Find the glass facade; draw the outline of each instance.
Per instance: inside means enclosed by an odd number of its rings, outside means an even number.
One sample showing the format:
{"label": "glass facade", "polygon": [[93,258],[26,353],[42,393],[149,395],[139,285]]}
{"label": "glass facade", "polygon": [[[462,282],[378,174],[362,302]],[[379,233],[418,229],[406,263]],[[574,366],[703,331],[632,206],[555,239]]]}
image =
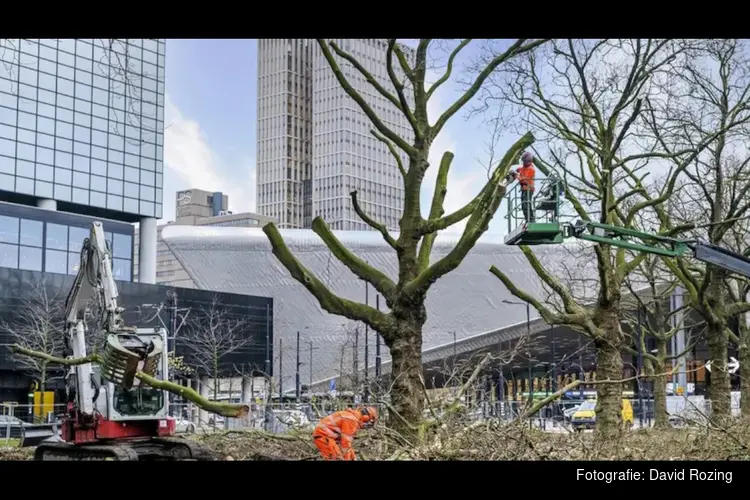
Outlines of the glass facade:
{"label": "glass facade", "polygon": [[165,39],[0,39],[0,190],[116,211],[133,215],[162,218],[164,87]]}
{"label": "glass facade", "polygon": [[[89,235],[92,218],[0,203],[0,267],[72,275],[77,274],[80,261],[80,253],[83,242]],[[111,221],[101,221],[105,231],[105,235],[113,255],[113,272],[116,280],[132,281],[133,241],[133,225]]]}

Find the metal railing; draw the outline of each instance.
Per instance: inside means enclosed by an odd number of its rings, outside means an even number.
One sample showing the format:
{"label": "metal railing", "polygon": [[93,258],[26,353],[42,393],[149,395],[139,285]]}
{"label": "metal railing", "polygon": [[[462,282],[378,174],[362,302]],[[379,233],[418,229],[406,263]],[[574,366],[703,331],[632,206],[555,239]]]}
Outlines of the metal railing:
{"label": "metal railing", "polygon": [[24,435],[24,429],[30,429],[48,424],[56,424],[66,409],[66,405],[62,404],[51,405],[41,408],[37,405],[28,404],[6,403],[0,403],[0,446],[17,446]]}

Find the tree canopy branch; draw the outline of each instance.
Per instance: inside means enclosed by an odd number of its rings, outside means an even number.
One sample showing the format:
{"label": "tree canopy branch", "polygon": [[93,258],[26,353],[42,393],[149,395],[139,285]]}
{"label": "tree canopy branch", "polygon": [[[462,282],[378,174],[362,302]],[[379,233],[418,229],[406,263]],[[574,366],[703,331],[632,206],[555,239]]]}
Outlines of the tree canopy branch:
{"label": "tree canopy branch", "polygon": [[512,145],[494,171],[487,185],[491,186],[484,192],[482,199],[477,205],[469,220],[459,241],[453,249],[444,257],[421,272],[403,288],[406,294],[425,292],[437,279],[458,267],[466,255],[486,230],[489,222],[496,211],[505,193],[508,181],[506,177],[508,172],[521,153],[533,143],[535,137],[529,132]]}
{"label": "tree canopy branch", "polygon": [[[396,286],[390,278],[383,273],[367,263],[344,246],[341,242],[333,233],[322,217],[318,216],[312,221],[312,230],[321,238],[332,253],[339,260],[358,277],[373,285],[376,290],[389,300],[393,298]],[[352,193],[352,200],[356,205],[356,191]]]}
{"label": "tree canopy branch", "polygon": [[382,333],[389,331],[392,321],[389,316],[372,307],[342,298],[333,293],[311,272],[297,260],[286,245],[274,223],[269,223],[262,228],[272,245],[273,253],[295,279],[305,286],[316,298],[323,309],[332,314],[343,316],[352,320],[365,322],[371,327]]}
{"label": "tree canopy branch", "polygon": [[468,90],[460,97],[442,114],[431,128],[432,137],[436,137],[447,121],[475,96],[485,81],[499,65],[516,56],[530,51],[548,41],[548,39],[536,40],[523,45],[526,39],[518,39],[508,50],[497,56],[482,70]]}
{"label": "tree canopy branch", "polygon": [[343,89],[359,106],[372,122],[376,129],[393,142],[410,156],[417,151],[410,144],[394,131],[387,127],[362,96],[360,93],[355,90],[344,75],[329,48],[329,44],[322,39],[316,39],[323,53],[337,80]]}
{"label": "tree canopy branch", "polygon": [[382,235],[384,239],[392,248],[396,250],[398,249],[398,245],[395,239],[390,234],[385,224],[379,223],[377,222],[366,214],[359,204],[357,197],[357,191],[355,190],[350,193],[352,204],[356,214],[366,223],[371,227],[379,231]]}

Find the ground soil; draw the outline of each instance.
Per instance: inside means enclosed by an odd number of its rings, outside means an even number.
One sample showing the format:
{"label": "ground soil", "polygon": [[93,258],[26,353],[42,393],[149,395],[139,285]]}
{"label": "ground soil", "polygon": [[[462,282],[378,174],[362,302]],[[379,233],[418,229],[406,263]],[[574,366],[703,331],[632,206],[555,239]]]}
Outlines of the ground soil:
{"label": "ground soil", "polygon": [[[531,429],[519,423],[502,425],[486,424],[450,429],[444,428],[428,436],[422,446],[409,446],[387,429],[373,429],[360,432],[354,443],[360,460],[750,460],[750,424],[738,422],[730,427],[626,431],[614,439],[596,442],[594,434],[553,434]],[[225,460],[320,460],[308,432],[280,436],[257,431],[231,431],[192,437],[214,450],[219,458]],[[0,445],[0,460],[32,460],[33,449],[4,448]]]}

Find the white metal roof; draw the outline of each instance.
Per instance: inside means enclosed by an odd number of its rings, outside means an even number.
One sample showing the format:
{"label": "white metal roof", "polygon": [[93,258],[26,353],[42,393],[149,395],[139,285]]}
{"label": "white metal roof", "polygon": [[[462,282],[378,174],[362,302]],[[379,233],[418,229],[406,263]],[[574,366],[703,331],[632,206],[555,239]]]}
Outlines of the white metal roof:
{"label": "white metal roof", "polygon": [[[296,332],[301,331],[302,384],[308,383],[309,375],[307,341],[313,342],[313,380],[317,382],[339,376],[343,358],[345,374],[351,371],[352,348],[344,346],[356,323],[323,311],[314,297],[290,275],[271,252],[271,246],[261,228],[170,226],[163,228],[162,238],[200,289],[269,297],[274,299],[275,372],[278,378],[279,362],[278,355],[279,339],[283,339],[284,390],[293,388],[296,358]],[[489,270],[493,264],[505,272],[518,286],[543,300],[549,295],[519,249],[490,236],[476,245],[458,268],[433,284],[427,296],[428,319],[424,329],[423,350],[433,350],[443,345],[453,345],[453,330],[459,342],[480,339],[482,335],[525,322],[526,311],[524,306],[504,304],[503,300],[519,302]],[[341,297],[365,302],[365,285],[334,257],[317,235],[310,230],[280,230],[288,247],[304,265]],[[535,252],[544,265],[563,278],[572,274],[589,279],[566,280],[568,286],[576,288],[578,298],[593,299],[597,291],[595,258],[590,250],[576,243],[536,247]],[[397,274],[396,254],[375,231],[341,231],[334,234],[352,251],[394,279]],[[439,234],[432,253],[433,260],[443,257],[454,247],[457,236]],[[359,359],[360,370],[364,365],[364,326],[360,324]],[[375,364],[374,335],[370,332],[370,368]],[[374,305],[376,292],[369,286],[369,303]],[[383,364],[389,362],[388,349],[382,346]],[[532,321],[539,314],[531,308]]]}

